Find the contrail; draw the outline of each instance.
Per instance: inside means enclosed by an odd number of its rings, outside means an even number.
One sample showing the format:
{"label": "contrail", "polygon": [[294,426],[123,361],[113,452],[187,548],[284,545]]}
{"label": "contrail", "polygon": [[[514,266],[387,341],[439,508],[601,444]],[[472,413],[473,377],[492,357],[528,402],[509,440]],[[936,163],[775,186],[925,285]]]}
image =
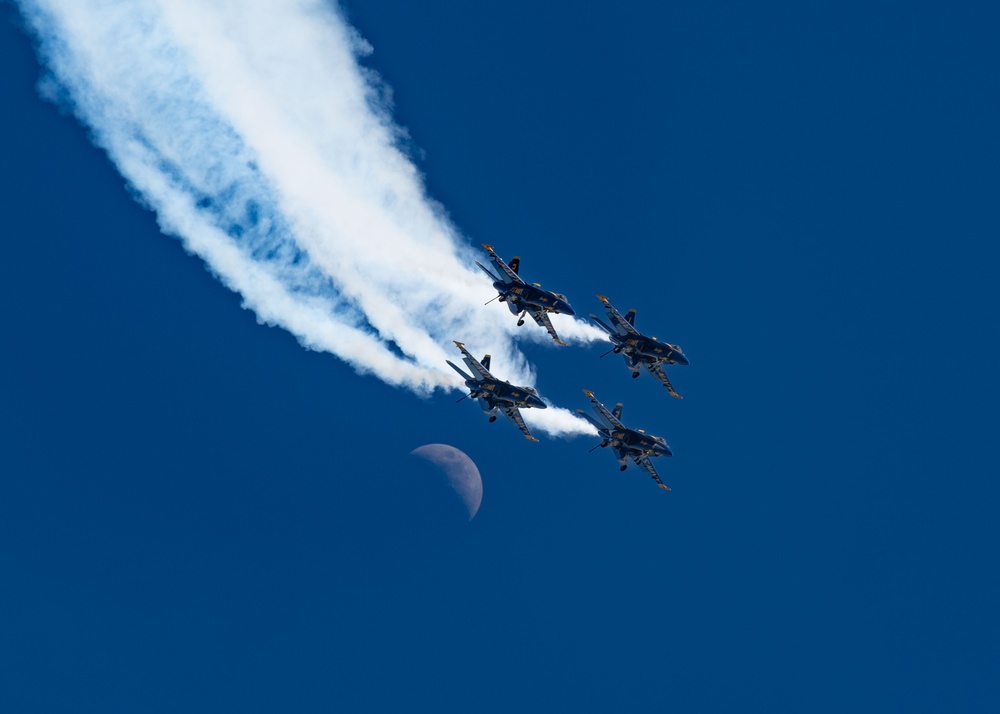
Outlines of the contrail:
{"label": "contrail", "polygon": [[[357,57],[372,50],[327,1],[317,0],[19,0],[22,14],[35,34],[40,57],[49,73],[40,85],[44,96],[71,109],[120,171],[137,200],[154,211],[161,229],[200,257],[263,323],[287,328],[305,347],[331,352],[359,371],[421,394],[462,385],[444,362],[454,357],[452,339],[460,339],[476,351],[491,352],[498,372],[518,383],[534,384],[534,371],[515,344],[515,339],[550,340],[544,330],[517,331],[504,305],[482,306],[490,288],[472,262],[477,256],[425,190],[420,173],[398,145],[404,133],[392,123],[378,78],[358,64]],[[593,429],[564,409],[551,409],[531,415],[534,424],[551,434],[591,434]],[[564,339],[580,343],[603,339],[602,333],[580,321],[567,318],[555,322]]]}

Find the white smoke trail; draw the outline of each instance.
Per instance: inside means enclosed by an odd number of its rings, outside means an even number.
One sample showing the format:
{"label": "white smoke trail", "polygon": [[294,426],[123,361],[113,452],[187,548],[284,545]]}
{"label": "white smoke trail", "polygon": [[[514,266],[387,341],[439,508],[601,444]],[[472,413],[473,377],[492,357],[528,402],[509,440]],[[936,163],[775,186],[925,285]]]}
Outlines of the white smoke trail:
{"label": "white smoke trail", "polygon": [[[514,336],[547,342],[544,330],[518,331],[503,305],[482,306],[488,286],[472,262],[475,255],[435,203],[427,197],[418,171],[398,147],[400,131],[392,124],[370,73],[358,66],[357,55],[371,50],[326,1],[318,0],[20,0],[21,11],[38,38],[40,55],[52,75],[43,85],[53,99],[70,106],[119,169],[138,199],[154,211],[163,232],[176,236],[266,323],[289,329],[307,347],[333,353],[360,371],[419,393],[462,385],[443,360],[455,357],[452,339],[462,339],[472,351],[491,351],[497,372],[518,383],[534,384],[534,371],[514,345]],[[530,415],[532,423],[551,434],[593,433],[589,426],[565,410],[553,408]],[[557,326],[566,341],[589,342],[604,336],[583,322],[562,318]]]}

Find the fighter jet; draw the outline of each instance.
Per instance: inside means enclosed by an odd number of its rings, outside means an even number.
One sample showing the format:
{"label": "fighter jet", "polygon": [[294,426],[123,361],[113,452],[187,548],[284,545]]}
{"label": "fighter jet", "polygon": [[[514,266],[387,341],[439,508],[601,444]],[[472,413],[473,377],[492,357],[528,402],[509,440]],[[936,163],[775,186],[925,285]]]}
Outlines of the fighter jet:
{"label": "fighter jet", "polygon": [[511,419],[530,441],[538,441],[528,430],[519,412],[519,408],[546,408],[546,404],[537,396],[537,392],[532,388],[512,385],[507,381],[502,381],[494,377],[489,371],[491,356],[487,354],[480,363],[466,349],[462,342],[454,341],[463,354],[463,360],[476,376],[470,376],[449,360],[445,361],[465,379],[465,384],[471,390],[468,396],[477,399],[485,412],[489,413],[489,422],[495,422],[498,409]]}
{"label": "fighter jet", "polygon": [[664,342],[659,342],[656,337],[648,337],[641,334],[634,328],[635,310],[631,309],[624,317],[612,306],[607,297],[598,295],[605,307],[609,318],[614,326],[614,330],[593,314],[589,315],[608,335],[614,345],[613,352],[622,354],[628,367],[632,370],[632,378],[638,378],[640,366],[644,366],[650,373],[664,384],[672,396],[682,398],[673,388],[664,370],[665,364],[679,364],[688,365],[689,361],[679,346]]}
{"label": "fighter jet", "polygon": [[620,471],[625,471],[630,459],[647,471],[660,489],[670,490],[661,480],[650,461],[650,457],[673,456],[664,438],[647,434],[642,429],[634,430],[627,428],[619,421],[623,405],[619,402],[611,413],[594,396],[593,391],[583,390],[590,399],[599,418],[598,420],[581,410],[577,411],[597,428],[603,440],[598,447],[612,447],[620,464]]}
{"label": "fighter jet", "polygon": [[564,295],[542,289],[539,283],[528,284],[518,276],[520,258],[516,255],[508,265],[495,253],[492,246],[482,243],[483,247],[487,250],[497,270],[503,277],[499,277],[476,260],[476,264],[493,280],[493,287],[499,291],[498,299],[506,303],[512,314],[519,315],[518,326],[523,325],[525,313],[529,315],[540,325],[544,327],[558,344],[565,345],[555,331],[548,315],[549,312],[576,315]]}

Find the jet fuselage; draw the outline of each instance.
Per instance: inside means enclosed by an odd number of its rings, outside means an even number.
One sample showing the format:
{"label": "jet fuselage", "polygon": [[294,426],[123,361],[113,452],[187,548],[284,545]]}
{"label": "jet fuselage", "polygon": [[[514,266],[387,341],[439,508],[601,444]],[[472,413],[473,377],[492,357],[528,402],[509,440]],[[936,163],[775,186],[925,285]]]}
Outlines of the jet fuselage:
{"label": "jet fuselage", "polygon": [[500,293],[501,301],[506,301],[512,313],[516,314],[522,311],[527,304],[550,312],[556,312],[569,315],[576,315],[565,297],[530,284],[524,283],[516,284],[494,281],[492,286]]}
{"label": "jet fuselage", "polygon": [[491,407],[498,406],[510,406],[527,407],[543,409],[548,406],[530,389],[501,381],[486,381],[466,380],[466,385],[477,399],[484,399]]}
{"label": "jet fuselage", "polygon": [[657,455],[672,456],[672,452],[666,443],[654,436],[633,429],[615,429],[608,433],[609,440],[618,444],[630,455],[634,453],[649,453]]}
{"label": "jet fuselage", "polygon": [[664,361],[670,364],[678,364],[689,365],[688,359],[678,346],[660,342],[644,336],[611,336],[612,341],[617,344],[617,351],[646,360]]}

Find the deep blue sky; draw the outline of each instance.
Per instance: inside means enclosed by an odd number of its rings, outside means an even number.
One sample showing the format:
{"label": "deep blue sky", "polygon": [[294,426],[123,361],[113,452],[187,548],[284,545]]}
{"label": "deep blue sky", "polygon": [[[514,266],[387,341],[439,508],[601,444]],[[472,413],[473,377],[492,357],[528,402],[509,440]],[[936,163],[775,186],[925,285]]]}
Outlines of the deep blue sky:
{"label": "deep blue sky", "polygon": [[[693,366],[670,371],[683,402],[645,376],[637,380],[599,349],[530,347],[542,393],[567,407],[585,407],[584,387],[609,404],[625,401],[625,421],[667,437],[676,455],[661,466],[668,494],[634,467],[624,474],[589,440],[526,442],[509,423],[487,424],[474,406],[447,394],[424,400],[356,374],[329,355],[307,352],[282,330],[264,327],[136,203],[78,123],[36,96],[40,67],[10,5],[0,8],[2,304],[6,306],[0,361],[0,702],[2,711],[997,711],[1000,707],[1000,529],[997,524],[997,285],[1000,177],[1000,10],[995,3],[834,2],[542,4],[522,1],[486,6],[454,2],[347,2],[348,18],[376,48],[366,62],[388,81],[430,191],[469,238],[521,256],[523,273],[567,295],[580,314],[598,310],[597,291],[638,312],[638,326],[684,347]],[[451,443],[476,459],[485,481],[482,509],[471,524],[441,478],[407,452],[427,442]]]}

